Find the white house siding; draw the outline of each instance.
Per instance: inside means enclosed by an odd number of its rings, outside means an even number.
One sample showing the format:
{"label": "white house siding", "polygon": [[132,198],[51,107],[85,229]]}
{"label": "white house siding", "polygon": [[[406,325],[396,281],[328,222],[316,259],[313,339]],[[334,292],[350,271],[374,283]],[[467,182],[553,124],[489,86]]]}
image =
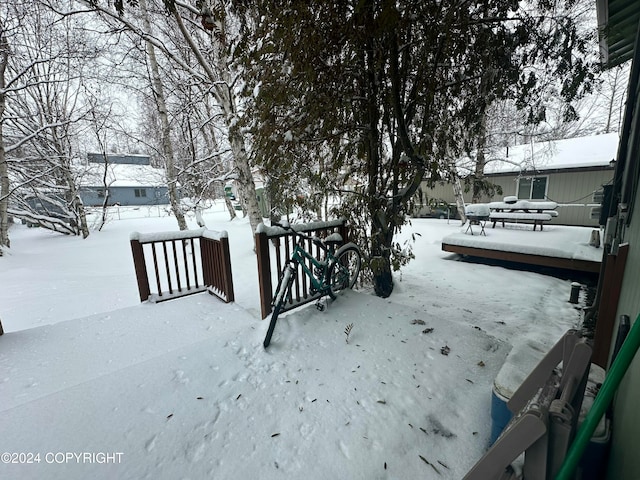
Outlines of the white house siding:
{"label": "white house siding", "polygon": [[[615,414],[613,424],[612,448],[607,479],[640,479],[640,460],[638,456],[638,432],[640,428],[640,410],[638,403],[640,396],[640,355],[637,353],[619,388],[615,403]],[[635,321],[640,311],[640,205],[636,204],[631,222],[624,240],[629,243],[629,250],[618,308],[612,344],[612,350],[615,340],[615,332],[617,332],[617,321],[622,314],[629,315],[631,322]],[[640,186],[636,194],[636,199],[640,199]]]}
{"label": "white house siding", "polygon": [[[581,169],[541,172],[531,176],[541,177],[547,176],[547,198],[560,204],[558,208],[559,215],[553,219],[551,223],[566,225],[589,226],[598,226],[598,220],[591,219],[592,197],[593,192],[600,189],[602,185],[610,182],[613,177],[613,168],[603,169]],[[488,175],[486,179],[502,188],[502,195],[496,195],[490,198],[486,196],[482,197],[482,202],[501,201],[503,197],[517,194],[518,176],[514,174],[503,174],[501,175]],[[437,184],[434,188],[430,189],[423,187],[423,192],[427,198],[441,199],[449,203],[454,202],[453,189],[451,184]],[[465,193],[465,202],[470,202],[472,193]]]}

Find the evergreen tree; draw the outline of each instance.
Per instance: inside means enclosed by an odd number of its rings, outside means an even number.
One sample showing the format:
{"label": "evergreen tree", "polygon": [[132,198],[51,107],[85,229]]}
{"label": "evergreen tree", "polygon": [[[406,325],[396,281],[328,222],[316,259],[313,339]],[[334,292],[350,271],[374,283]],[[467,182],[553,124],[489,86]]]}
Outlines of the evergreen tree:
{"label": "evergreen tree", "polygon": [[[341,213],[350,217],[350,224],[360,225],[359,235],[368,241],[366,248],[376,293],[386,298],[393,290],[392,272],[411,256],[393,241],[394,235],[405,222],[413,197],[423,181],[436,182],[449,161],[469,149],[469,137],[481,138],[486,108],[496,100],[512,98],[532,123],[544,118],[545,100],[540,94],[548,78],[560,79],[559,95],[569,102],[583,94],[591,74],[590,66],[580,52],[588,45],[570,16],[564,16],[558,1],[539,0],[535,5],[511,0],[458,1],[356,0],[301,1],[238,0],[235,6],[245,21],[245,42],[241,47],[246,68],[247,94],[255,99],[254,110],[245,117],[252,134],[255,159],[288,191],[293,184],[289,177],[303,165],[343,197]],[[565,116],[575,115],[568,102]]]}

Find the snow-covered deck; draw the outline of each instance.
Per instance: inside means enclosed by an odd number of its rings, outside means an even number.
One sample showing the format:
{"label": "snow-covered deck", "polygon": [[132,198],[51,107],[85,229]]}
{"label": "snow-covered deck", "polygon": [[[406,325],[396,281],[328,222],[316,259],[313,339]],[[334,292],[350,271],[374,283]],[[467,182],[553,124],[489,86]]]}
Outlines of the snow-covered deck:
{"label": "snow-covered deck", "polygon": [[528,226],[510,225],[509,228],[485,229],[486,236],[465,234],[464,230],[447,236],[442,239],[442,249],[446,251],[471,256],[543,266],[595,273],[599,272],[603,249],[588,245],[593,228],[549,225],[545,230],[534,233]]}

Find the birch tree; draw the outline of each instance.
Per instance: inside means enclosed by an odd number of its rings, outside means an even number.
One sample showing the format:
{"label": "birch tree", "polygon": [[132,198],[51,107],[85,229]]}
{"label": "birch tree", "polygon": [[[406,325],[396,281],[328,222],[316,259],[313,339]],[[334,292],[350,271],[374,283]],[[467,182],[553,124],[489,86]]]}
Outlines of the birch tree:
{"label": "birch tree", "polygon": [[212,26],[210,38],[211,46],[212,64],[207,60],[186,27],[177,6],[189,9],[187,5],[176,1],[176,7],[170,8],[176,21],[177,26],[212,84],[214,95],[223,113],[225,124],[228,130],[227,134],[234,161],[238,191],[249,218],[251,229],[255,232],[262,219],[255,192],[255,185],[249,157],[246,147],[246,142],[241,128],[236,94],[233,89],[236,79],[231,68],[230,49],[231,48],[228,29],[227,13],[224,3],[218,0],[202,0],[202,11],[190,9],[192,13],[206,14]]}
{"label": "birch tree", "polygon": [[82,117],[82,111],[78,104],[77,80],[82,76],[82,66],[94,53],[73,26],[38,3],[30,2],[0,2],[0,41],[2,45],[1,64],[2,74],[0,90],[0,129],[2,137],[0,160],[1,183],[0,194],[0,237],[3,245],[8,246],[8,215],[12,214],[28,221],[62,233],[89,235],[85,213],[79,197],[72,164],[78,153],[73,142],[75,127]]}
{"label": "birch tree", "polygon": [[[210,9],[216,17],[218,28],[215,34],[205,34],[203,28],[185,20],[182,12],[186,12],[190,15],[200,15],[199,9],[184,2],[165,1],[165,5],[174,22],[171,37],[173,43],[180,37],[179,49],[171,50],[165,42],[138,27],[135,23],[104,6],[99,0],[91,0],[94,9],[118,23],[150,44],[159,51],[175,66],[190,74],[193,80],[201,82],[205,90],[215,98],[217,108],[221,109],[226,139],[230,147],[233,160],[235,177],[241,202],[249,217],[251,228],[255,229],[262,220],[255,193],[255,186],[245,134],[240,127],[240,107],[234,87],[239,80],[233,70],[230,55],[233,43],[228,31],[227,13],[222,2],[210,4]],[[188,48],[196,62],[195,66],[186,61],[181,51],[184,47]],[[124,9],[123,2],[116,2],[115,6],[121,14]],[[206,38],[207,44],[202,42]]]}
{"label": "birch tree", "polygon": [[[187,225],[180,204],[177,186],[178,181],[177,177],[173,147],[171,137],[171,130],[164,93],[164,88],[157,61],[155,47],[153,43],[147,40],[145,41],[149,63],[149,76],[155,101],[157,106],[161,129],[160,133],[162,143],[163,157],[165,164],[168,190],[171,206],[179,226],[180,230],[187,230]],[[145,33],[152,35],[151,25],[147,10],[146,0],[140,0],[140,9],[142,17],[143,27]]]}
{"label": "birch tree", "polygon": [[8,165],[5,153],[3,134],[3,122],[6,103],[6,80],[5,76],[10,52],[8,41],[8,32],[1,16],[0,18],[0,256],[3,256],[3,247],[10,247],[10,242],[8,232],[9,223],[8,212],[8,201],[10,189]]}

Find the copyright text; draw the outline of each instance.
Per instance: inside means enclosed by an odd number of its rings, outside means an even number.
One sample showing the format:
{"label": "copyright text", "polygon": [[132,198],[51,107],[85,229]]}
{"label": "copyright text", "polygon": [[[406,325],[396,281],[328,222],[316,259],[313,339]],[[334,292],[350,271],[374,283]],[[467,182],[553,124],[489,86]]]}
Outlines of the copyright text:
{"label": "copyright text", "polygon": [[41,463],[52,464],[68,464],[72,463],[79,464],[117,464],[121,463],[123,456],[123,452],[48,452],[44,453],[34,452],[5,452],[0,455],[0,463],[5,464],[37,464]]}

